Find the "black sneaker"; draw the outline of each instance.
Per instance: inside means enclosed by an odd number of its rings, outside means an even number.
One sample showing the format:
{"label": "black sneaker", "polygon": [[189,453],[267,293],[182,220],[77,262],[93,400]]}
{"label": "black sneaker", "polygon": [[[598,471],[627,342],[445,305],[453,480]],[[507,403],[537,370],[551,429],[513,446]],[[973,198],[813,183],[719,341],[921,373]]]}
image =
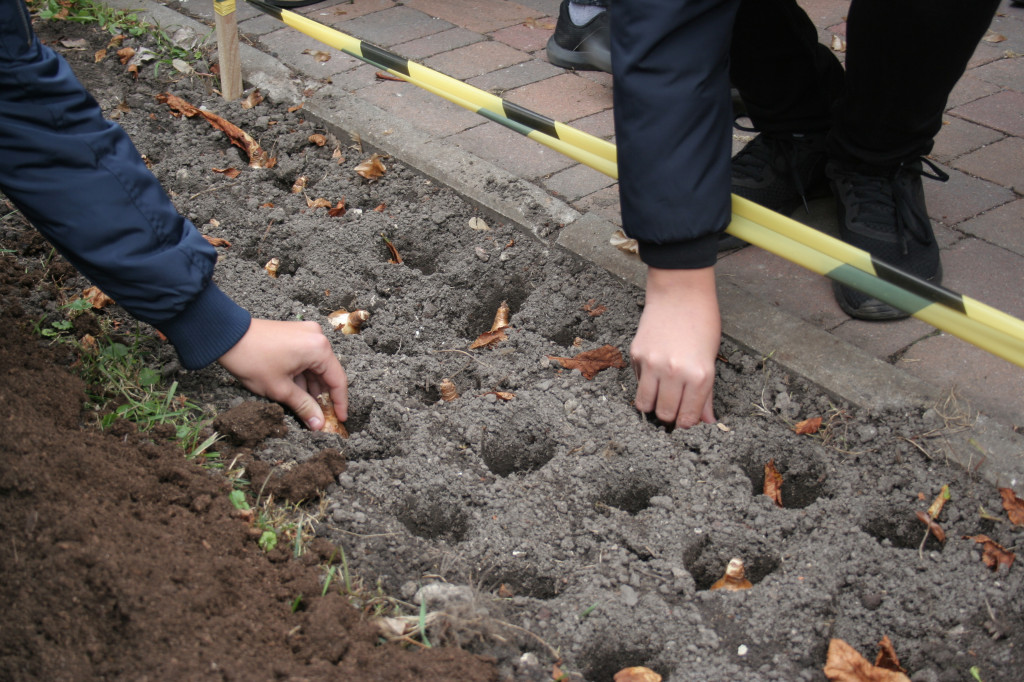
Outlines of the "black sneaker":
{"label": "black sneaker", "polygon": [[761,133],[744,147],[732,160],[732,192],[784,215],[788,215],[802,205],[807,207],[807,200],[828,195],[828,182],[825,173],[827,159],[824,133],[792,134]]}
{"label": "black sneaker", "polygon": [[[925,158],[924,160],[935,174],[924,171],[921,160],[902,164],[894,170],[880,172],[876,169],[850,168],[831,161],[825,171],[831,180],[836,198],[840,237],[844,241],[868,252],[873,258],[937,285],[941,282],[942,272],[938,246],[927,211],[921,177],[925,176],[942,181],[947,181],[949,176]],[[893,320],[907,318],[910,314],[852,288],[833,281],[833,290],[836,300],[844,312],[852,317],[865,320]]]}
{"label": "black sneaker", "polygon": [[549,62],[558,67],[581,70],[597,70],[611,73],[610,38],[610,29],[607,11],[600,12],[584,25],[578,26],[573,23],[569,15],[569,0],[562,0],[554,33],[547,43],[546,49]]}

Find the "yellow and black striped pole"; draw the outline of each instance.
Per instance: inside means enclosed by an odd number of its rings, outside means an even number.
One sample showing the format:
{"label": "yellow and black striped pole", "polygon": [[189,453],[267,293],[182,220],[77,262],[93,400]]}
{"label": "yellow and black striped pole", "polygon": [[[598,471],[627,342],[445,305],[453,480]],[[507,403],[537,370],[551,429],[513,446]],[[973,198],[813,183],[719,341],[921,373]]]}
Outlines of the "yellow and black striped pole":
{"label": "yellow and black striped pole", "polygon": [[[875,260],[869,253],[733,194],[732,201],[733,219],[726,232],[808,269],[859,290],[1024,368],[1024,322],[992,307]],[[616,146],[610,143],[525,108],[290,11],[271,6],[260,0],[245,0],[298,31],[513,130],[613,178],[617,178]]]}

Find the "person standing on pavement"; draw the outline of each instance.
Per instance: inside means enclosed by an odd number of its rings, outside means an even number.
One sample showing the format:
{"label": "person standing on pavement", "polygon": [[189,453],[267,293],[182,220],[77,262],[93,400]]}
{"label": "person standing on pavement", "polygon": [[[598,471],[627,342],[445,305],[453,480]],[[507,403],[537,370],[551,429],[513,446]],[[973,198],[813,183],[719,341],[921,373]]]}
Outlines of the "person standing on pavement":
{"label": "person standing on pavement", "polygon": [[[921,175],[943,179],[945,175],[922,157],[930,151],[949,95],[993,17],[999,0],[852,0],[848,16],[846,69],[818,39],[816,27],[795,0],[622,0],[610,4],[610,25],[621,208],[624,231],[639,242],[639,254],[648,267],[645,307],[630,351],[638,381],[636,408],[682,427],[713,421],[712,392],[721,327],[713,274],[719,235],[730,222],[730,191],[787,214],[830,186],[836,198],[840,238],[879,259],[936,284],[942,282],[939,252],[924,201]],[[848,315],[867,320],[899,319],[907,314],[852,289],[834,284],[835,300]],[[730,161],[732,114],[729,78],[737,88],[759,135]],[[922,45],[942,46],[923,56]]]}
{"label": "person standing on pavement", "polygon": [[29,221],[85,276],[137,318],[158,328],[175,347],[184,367],[196,370],[217,360],[249,390],[289,406],[310,429],[319,430],[325,422],[315,396],[329,391],[339,420],[347,419],[347,377],[318,323],[290,322],[253,319],[211,281],[217,253],[189,221],[179,214],[120,126],[104,118],[99,106],[73,74],[65,61],[36,38],[24,0],[0,0],[0,190],[18,207]]}

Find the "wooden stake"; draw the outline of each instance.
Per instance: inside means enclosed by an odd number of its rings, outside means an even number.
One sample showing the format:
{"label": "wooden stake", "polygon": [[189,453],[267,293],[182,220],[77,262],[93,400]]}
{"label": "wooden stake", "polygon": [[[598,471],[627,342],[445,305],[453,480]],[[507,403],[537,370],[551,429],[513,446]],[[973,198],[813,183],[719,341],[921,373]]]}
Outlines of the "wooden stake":
{"label": "wooden stake", "polygon": [[222,96],[228,100],[236,100],[242,95],[242,86],[235,0],[214,0],[215,18],[215,24],[218,40],[218,56],[220,69],[221,89]]}

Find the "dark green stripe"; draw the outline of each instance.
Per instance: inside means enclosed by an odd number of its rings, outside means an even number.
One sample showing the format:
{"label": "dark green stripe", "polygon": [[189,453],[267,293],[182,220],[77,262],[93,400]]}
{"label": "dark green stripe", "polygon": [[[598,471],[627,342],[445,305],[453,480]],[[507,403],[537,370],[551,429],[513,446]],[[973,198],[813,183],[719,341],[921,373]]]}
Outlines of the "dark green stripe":
{"label": "dark green stripe", "polygon": [[387,69],[391,69],[409,77],[409,64],[407,59],[398,56],[374,45],[364,42],[360,42],[360,47],[364,57],[376,64],[380,65]]}
{"label": "dark green stripe", "polygon": [[938,303],[962,313],[966,314],[963,298],[960,294],[940,286],[932,284],[910,275],[872,258],[872,263],[878,276],[884,280],[892,283],[927,300]]}
{"label": "dark green stripe", "polygon": [[484,108],[480,108],[475,112],[486,118],[502,125],[525,136],[529,136],[529,134],[535,130],[527,126]]}
{"label": "dark green stripe", "polygon": [[829,278],[858,290],[912,315],[931,304],[930,301],[916,294],[900,288],[895,284],[874,276],[848,264],[843,264],[826,274]]}
{"label": "dark green stripe", "polygon": [[256,7],[265,13],[281,21],[283,21],[281,9],[258,0],[245,0],[250,4]]}
{"label": "dark green stripe", "polygon": [[530,129],[539,131],[557,139],[559,138],[555,127],[555,123],[552,119],[510,102],[502,100],[502,104],[508,119],[529,127]]}

